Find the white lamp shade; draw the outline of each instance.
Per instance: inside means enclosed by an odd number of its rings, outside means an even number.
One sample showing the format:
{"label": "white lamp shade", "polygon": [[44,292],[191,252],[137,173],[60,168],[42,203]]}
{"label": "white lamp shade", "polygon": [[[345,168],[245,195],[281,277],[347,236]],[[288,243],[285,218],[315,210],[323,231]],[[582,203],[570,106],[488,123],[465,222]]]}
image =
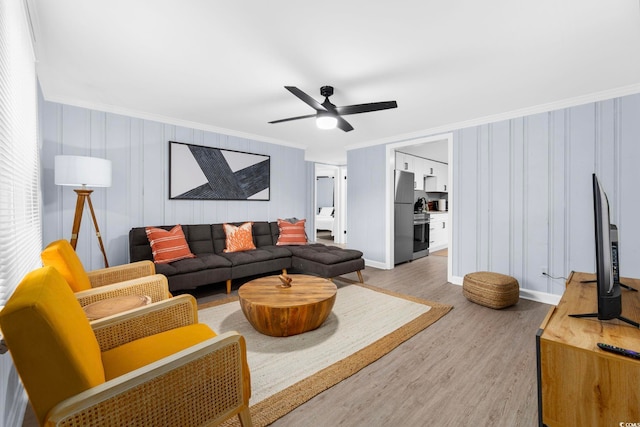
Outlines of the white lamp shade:
{"label": "white lamp shade", "polygon": [[110,160],[92,157],[80,156],[60,155],[55,157],[55,185],[72,186],[110,187],[112,178],[112,168]]}
{"label": "white lamp shade", "polygon": [[332,129],[336,128],[337,124],[337,118],[334,116],[330,114],[319,114],[316,119],[316,123],[318,128],[323,129]]}

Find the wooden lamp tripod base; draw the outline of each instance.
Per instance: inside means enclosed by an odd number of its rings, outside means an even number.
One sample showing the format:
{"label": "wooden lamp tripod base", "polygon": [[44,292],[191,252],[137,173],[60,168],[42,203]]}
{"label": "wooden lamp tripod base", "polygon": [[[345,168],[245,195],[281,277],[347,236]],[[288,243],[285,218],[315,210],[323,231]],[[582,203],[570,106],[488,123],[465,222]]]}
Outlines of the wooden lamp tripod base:
{"label": "wooden lamp tripod base", "polygon": [[78,235],[80,228],[85,201],[86,200],[89,206],[91,215],[96,232],[97,239],[104,258],[105,267],[109,267],[106,254],[101,236],[91,200],[90,196],[93,190],[84,188],[80,189],[73,189],[78,195],[76,206],[71,238],[70,243],[74,250],[75,250],[77,243]]}

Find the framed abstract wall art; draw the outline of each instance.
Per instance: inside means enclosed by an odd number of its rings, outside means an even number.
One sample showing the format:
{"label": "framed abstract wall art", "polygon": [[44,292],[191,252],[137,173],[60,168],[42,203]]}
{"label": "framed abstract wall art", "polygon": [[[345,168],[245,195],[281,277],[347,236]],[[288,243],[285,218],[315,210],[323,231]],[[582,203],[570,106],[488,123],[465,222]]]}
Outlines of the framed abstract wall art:
{"label": "framed abstract wall art", "polygon": [[169,141],[169,199],[198,200],[259,200],[266,201],[270,200],[270,156],[202,146]]}

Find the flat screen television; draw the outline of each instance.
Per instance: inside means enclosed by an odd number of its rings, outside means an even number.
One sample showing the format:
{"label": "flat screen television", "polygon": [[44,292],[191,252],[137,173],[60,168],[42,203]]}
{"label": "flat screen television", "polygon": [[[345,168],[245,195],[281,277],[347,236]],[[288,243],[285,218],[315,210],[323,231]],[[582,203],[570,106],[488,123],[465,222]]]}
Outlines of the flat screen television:
{"label": "flat screen television", "polygon": [[618,237],[617,227],[610,222],[608,199],[595,173],[592,177],[596,258],[596,274],[598,305],[598,313],[575,314],[571,317],[596,317],[600,320],[618,319],[640,328],[640,324],[622,316],[622,304],[621,285],[619,281],[618,260]]}

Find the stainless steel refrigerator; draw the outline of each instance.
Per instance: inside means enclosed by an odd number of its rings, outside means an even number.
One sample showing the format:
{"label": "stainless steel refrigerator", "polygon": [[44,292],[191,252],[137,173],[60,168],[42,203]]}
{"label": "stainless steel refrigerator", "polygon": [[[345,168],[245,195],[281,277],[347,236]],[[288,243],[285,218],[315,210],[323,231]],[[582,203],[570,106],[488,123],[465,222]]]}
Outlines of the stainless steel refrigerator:
{"label": "stainless steel refrigerator", "polygon": [[394,251],[394,264],[405,262],[413,259],[413,217],[414,195],[414,173],[399,170],[395,170],[394,228],[395,232]]}

